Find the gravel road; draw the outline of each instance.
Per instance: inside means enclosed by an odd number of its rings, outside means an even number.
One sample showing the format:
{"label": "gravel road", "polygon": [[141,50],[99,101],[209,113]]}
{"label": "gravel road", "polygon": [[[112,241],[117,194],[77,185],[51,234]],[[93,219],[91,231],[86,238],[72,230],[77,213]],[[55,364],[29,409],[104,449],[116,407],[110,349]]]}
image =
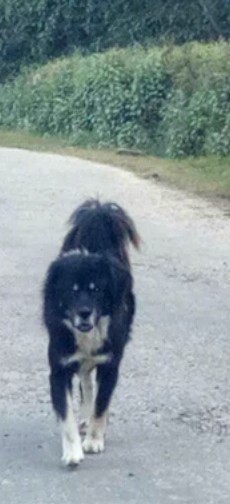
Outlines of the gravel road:
{"label": "gravel road", "polygon": [[[1,238],[0,261],[0,293],[1,303],[0,336],[1,345],[0,360],[1,378],[0,401],[0,503],[5,504],[92,504],[226,504],[230,502],[230,352],[229,329],[230,269],[230,230],[229,215],[205,201],[168,188],[141,180],[122,170],[73,158],[2,148],[0,152],[0,234]],[[138,309],[132,340],[127,349],[122,367],[122,375],[113,400],[105,454],[88,456],[76,471],[66,470],[60,463],[61,448],[59,430],[50,405],[48,386],[47,337],[41,321],[41,292],[43,279],[49,262],[55,257],[66,229],[66,221],[73,208],[89,196],[115,200],[126,208],[134,218],[143,240],[141,252],[132,255],[138,304]]]}

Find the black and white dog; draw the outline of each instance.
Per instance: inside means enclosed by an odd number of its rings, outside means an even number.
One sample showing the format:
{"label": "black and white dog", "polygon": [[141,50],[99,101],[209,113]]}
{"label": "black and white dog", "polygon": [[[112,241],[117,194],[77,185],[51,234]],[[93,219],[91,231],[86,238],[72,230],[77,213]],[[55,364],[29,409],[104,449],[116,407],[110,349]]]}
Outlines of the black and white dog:
{"label": "black and white dog", "polygon": [[[129,241],[138,249],[139,238],[133,221],[121,207],[114,203],[101,204],[98,200],[88,200],[73,213],[70,220],[71,228],[64,240],[60,255],[49,267],[44,288],[44,319],[49,335],[50,388],[53,407],[61,423],[62,433],[63,462],[67,465],[77,465],[83,458],[83,452],[97,453],[104,450],[104,439],[109,403],[118,379],[119,367],[125,346],[129,339],[135,308],[135,300],[133,292],[133,285],[127,248]],[[72,398],[72,380],[75,373],[80,377],[82,425],[86,427],[85,439],[82,443],[73,411]],[[96,368],[96,390],[94,395],[92,374]]]}

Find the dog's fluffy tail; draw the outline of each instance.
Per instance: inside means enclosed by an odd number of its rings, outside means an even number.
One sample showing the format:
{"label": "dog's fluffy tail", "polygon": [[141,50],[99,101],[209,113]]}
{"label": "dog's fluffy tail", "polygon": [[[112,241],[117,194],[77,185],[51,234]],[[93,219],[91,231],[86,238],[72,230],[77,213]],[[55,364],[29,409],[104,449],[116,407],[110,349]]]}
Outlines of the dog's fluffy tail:
{"label": "dog's fluffy tail", "polygon": [[127,246],[130,241],[137,250],[141,241],[133,221],[127,213],[120,206],[113,202],[101,203],[97,200],[88,200],[75,210],[69,220],[71,228],[64,240],[62,248],[62,254],[75,249],[85,249],[92,253],[99,253],[108,252],[116,255],[123,261],[128,262]]}

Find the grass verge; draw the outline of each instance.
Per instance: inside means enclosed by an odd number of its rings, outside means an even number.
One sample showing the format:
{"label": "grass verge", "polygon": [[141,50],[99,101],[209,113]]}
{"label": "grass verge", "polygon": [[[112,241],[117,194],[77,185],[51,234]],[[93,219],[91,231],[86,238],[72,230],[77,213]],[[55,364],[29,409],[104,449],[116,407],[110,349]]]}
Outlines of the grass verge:
{"label": "grass verge", "polygon": [[230,156],[224,157],[212,156],[197,158],[187,158],[183,160],[174,160],[164,159],[152,156],[142,155],[134,156],[129,153],[120,153],[113,149],[101,149],[90,147],[75,147],[68,144],[68,141],[63,138],[48,137],[44,138],[24,131],[10,131],[0,130],[0,146],[4,147],[19,148],[43,152],[51,152],[63,155],[75,156],[80,158],[108,164],[126,169],[143,178],[160,182],[203,196],[214,199],[221,199],[230,200]]}

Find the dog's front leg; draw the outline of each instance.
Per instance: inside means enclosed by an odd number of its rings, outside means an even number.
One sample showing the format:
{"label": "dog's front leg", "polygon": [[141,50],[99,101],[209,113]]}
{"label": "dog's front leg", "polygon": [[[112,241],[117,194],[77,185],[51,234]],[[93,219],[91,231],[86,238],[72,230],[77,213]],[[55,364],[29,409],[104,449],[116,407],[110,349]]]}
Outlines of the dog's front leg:
{"label": "dog's front leg", "polygon": [[54,409],[56,412],[61,424],[62,444],[62,460],[65,465],[77,465],[84,457],[80,437],[74,416],[71,391],[71,384],[64,373],[60,372],[61,373],[51,373],[50,379],[51,391],[51,396]]}
{"label": "dog's front leg", "polygon": [[104,365],[98,366],[97,373],[97,391],[93,414],[90,420],[89,426],[83,444],[83,448],[86,453],[101,453],[104,449],[105,432],[106,428],[109,404],[118,378],[118,366],[110,366]]}
{"label": "dog's front leg", "polygon": [[85,435],[93,410],[93,381],[92,372],[85,371],[80,376],[80,394],[81,398],[80,409],[80,433]]}

